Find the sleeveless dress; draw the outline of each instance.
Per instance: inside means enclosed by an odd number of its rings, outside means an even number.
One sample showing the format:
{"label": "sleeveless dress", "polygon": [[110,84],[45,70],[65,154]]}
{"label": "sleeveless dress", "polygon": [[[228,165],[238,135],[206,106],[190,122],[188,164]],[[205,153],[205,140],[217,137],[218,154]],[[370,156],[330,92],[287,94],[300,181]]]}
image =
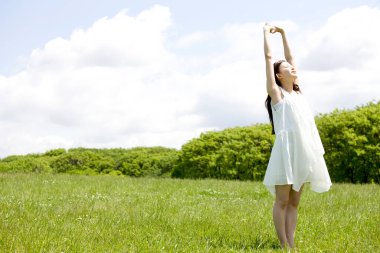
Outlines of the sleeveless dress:
{"label": "sleeveless dress", "polygon": [[328,171],[323,155],[325,152],[315,123],[313,114],[307,101],[302,93],[296,93],[296,91],[288,92],[279,86],[284,98],[275,105],[271,104],[275,134],[276,136],[267,168],[263,183],[274,197],[275,195],[275,185],[286,185],[291,184],[294,191],[299,191],[302,185],[307,182],[310,182],[311,191],[320,192],[324,192],[329,190],[332,185]]}

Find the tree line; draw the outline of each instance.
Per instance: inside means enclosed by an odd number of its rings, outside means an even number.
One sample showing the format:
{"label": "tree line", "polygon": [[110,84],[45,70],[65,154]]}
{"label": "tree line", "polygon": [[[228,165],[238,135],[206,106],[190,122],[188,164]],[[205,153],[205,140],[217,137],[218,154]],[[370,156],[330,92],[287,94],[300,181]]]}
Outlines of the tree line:
{"label": "tree line", "polygon": [[[121,175],[136,177],[143,177],[212,178],[242,180],[263,180],[275,138],[271,133],[271,125],[261,123],[250,126],[228,128],[221,131],[212,131],[206,132],[184,144],[180,150],[163,147],[138,147],[127,149],[120,148],[104,149],[85,148],[59,149],[54,149],[41,154],[13,155],[0,160],[0,172],[27,172],[50,173],[64,173],[94,175],[102,174]],[[325,151],[324,156],[332,181],[337,182],[366,183],[380,183],[380,101],[358,106],[352,110],[340,110],[336,109],[330,113],[318,114],[315,119]]]}

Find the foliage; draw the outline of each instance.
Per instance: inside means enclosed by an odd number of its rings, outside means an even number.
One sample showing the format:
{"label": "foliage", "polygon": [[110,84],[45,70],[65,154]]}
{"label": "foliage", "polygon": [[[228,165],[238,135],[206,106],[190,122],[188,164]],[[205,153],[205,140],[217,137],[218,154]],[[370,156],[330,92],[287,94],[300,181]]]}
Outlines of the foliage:
{"label": "foliage", "polygon": [[67,150],[63,149],[57,149],[51,150],[43,154],[34,154],[23,156],[9,156],[0,161],[0,172],[44,172],[63,173],[92,175],[101,174],[124,175],[137,177],[140,176],[170,176],[175,161],[178,157],[178,150],[161,147],[138,147],[130,149],[98,149],[76,148]]}
{"label": "foliage", "polygon": [[[128,149],[117,148],[109,149],[74,148],[67,151],[63,149],[54,149],[42,154],[17,155],[6,157],[0,161],[0,172],[44,172],[82,174],[104,174],[125,175],[135,177],[152,176],[186,178],[210,178],[244,180],[263,180],[275,137],[271,132],[271,124],[257,124],[252,126],[229,128],[222,131],[213,131],[202,133],[199,138],[194,138],[183,145],[181,151],[163,147],[139,147]],[[324,156],[332,181],[337,182],[368,183],[380,183],[380,101],[375,103],[370,102],[353,110],[335,110],[330,113],[317,115],[315,119],[325,150]]]}
{"label": "foliage", "polygon": [[123,154],[120,158],[117,159],[117,170],[119,170],[124,174],[137,177],[144,176],[162,176],[164,175],[169,176],[178,157],[178,151],[171,149],[160,147],[156,147],[152,148],[136,148],[127,153]]}
{"label": "foliage", "polygon": [[374,182],[379,183],[380,179],[380,100],[377,104],[371,102],[364,106],[356,107],[356,110],[335,110],[331,113],[327,114],[320,114],[316,121],[325,150],[325,159],[331,176],[335,182],[341,182],[364,183]]}
{"label": "foliage", "polygon": [[261,180],[264,176],[267,163],[270,155],[271,145],[274,139],[270,132],[270,126],[267,124],[258,124],[258,125],[247,127],[237,127],[218,132],[211,132],[203,133],[199,138],[194,139],[183,145],[181,155],[173,173],[173,177],[188,178],[218,178],[229,179],[252,180]]}
{"label": "foliage", "polygon": [[49,160],[38,157],[28,155],[26,156],[16,156],[8,157],[2,160],[0,164],[0,171],[3,172],[30,172],[43,173],[47,173],[51,172],[51,168],[49,165]]}
{"label": "foliage", "polygon": [[[269,124],[259,124],[248,127],[238,127],[217,132],[209,132],[201,134],[199,138],[191,140],[182,147],[182,151],[172,176],[182,178],[213,178],[262,180],[269,160],[271,146],[274,142],[274,136],[270,134],[271,129]],[[358,107],[354,110],[336,110],[328,114],[319,114],[315,119],[326,152],[324,156],[332,180],[337,182],[367,183],[371,182],[380,183],[380,143],[379,139],[380,127],[380,100],[377,104],[371,102],[366,105]]]}

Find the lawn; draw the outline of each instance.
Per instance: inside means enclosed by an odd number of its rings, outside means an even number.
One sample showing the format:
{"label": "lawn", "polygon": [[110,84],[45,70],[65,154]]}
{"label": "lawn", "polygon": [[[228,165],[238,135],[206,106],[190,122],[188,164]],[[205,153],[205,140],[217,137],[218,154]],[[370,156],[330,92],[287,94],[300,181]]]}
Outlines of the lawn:
{"label": "lawn", "polygon": [[[211,180],[185,180],[165,178],[132,178],[113,176],[85,176],[61,174],[0,174],[0,252],[246,252],[281,252],[272,221],[272,212],[273,198],[260,182]],[[310,191],[309,184],[305,186],[299,209],[296,243],[299,252],[380,252],[380,185],[334,184],[329,192],[320,194]]]}

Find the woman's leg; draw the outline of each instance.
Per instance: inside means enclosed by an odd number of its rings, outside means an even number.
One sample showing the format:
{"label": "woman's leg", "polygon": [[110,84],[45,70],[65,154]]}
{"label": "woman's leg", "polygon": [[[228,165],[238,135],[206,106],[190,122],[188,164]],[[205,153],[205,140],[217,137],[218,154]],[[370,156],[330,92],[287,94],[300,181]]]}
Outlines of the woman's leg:
{"label": "woman's leg", "polygon": [[295,191],[292,189],[290,190],[290,194],[288,203],[286,209],[285,222],[285,226],[287,241],[289,245],[289,247],[293,248],[295,246],[294,242],[295,230],[296,230],[298,207],[300,201],[301,193],[303,188],[303,184],[299,192]]}
{"label": "woman's leg", "polygon": [[286,217],[286,210],[289,200],[291,188],[291,185],[276,185],[275,187],[276,195],[276,199],[273,208],[273,219],[277,234],[278,237],[281,245],[281,247],[287,247],[288,243],[287,241],[286,230],[286,226],[285,221]]}

